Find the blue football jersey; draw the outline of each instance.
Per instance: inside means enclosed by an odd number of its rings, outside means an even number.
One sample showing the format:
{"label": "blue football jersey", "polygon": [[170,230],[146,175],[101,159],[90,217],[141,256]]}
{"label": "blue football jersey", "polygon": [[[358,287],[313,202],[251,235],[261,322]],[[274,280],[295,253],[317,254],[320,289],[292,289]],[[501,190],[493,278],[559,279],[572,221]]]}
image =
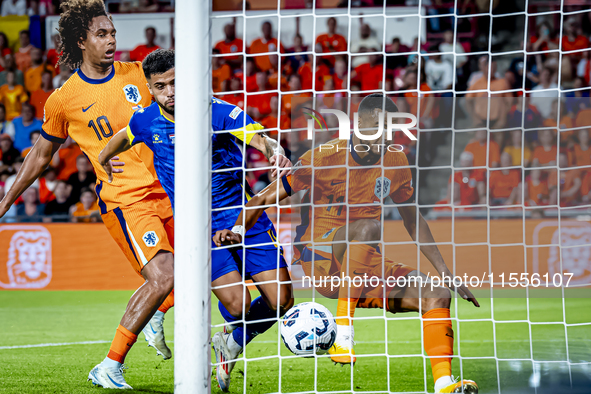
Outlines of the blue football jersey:
{"label": "blue football jersey", "polygon": [[[229,228],[233,226],[243,206],[248,200],[252,193],[248,183],[243,181],[244,176],[242,151],[235,141],[235,137],[249,144],[257,130],[262,130],[263,126],[256,122],[238,107],[213,97],[212,102],[212,127],[214,132],[227,131],[223,133],[214,133],[212,137],[212,222],[212,233],[218,230]],[[174,208],[174,122],[166,118],[166,114],[161,110],[157,103],[152,103],[149,107],[136,111],[132,117],[126,131],[132,144],[144,142],[154,152],[154,164],[159,180],[169,197]],[[255,225],[248,233],[255,234],[267,231],[274,227],[264,212]]]}
{"label": "blue football jersey", "polygon": [[151,149],[154,154],[154,165],[159,181],[169,197],[174,210],[174,150],[175,126],[174,121],[168,119],[157,103],[153,103],[145,108],[137,110],[133,115],[127,127],[127,131],[128,137],[132,145],[139,143],[144,143]]}

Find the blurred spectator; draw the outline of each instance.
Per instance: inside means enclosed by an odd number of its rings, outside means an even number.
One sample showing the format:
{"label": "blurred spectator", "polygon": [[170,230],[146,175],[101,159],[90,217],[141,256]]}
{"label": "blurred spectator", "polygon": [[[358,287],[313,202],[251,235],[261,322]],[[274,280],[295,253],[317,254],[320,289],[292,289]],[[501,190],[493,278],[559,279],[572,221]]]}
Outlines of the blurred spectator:
{"label": "blurred spectator", "polygon": [[[227,94],[220,96],[222,100],[239,107],[244,110],[244,93],[235,93],[233,94]],[[226,91],[237,91],[241,90],[241,80],[235,77],[230,79],[226,85]]]}
{"label": "blurred spectator", "polygon": [[261,124],[267,129],[274,129],[278,127],[278,96],[272,96],[269,101],[271,112],[260,121],[260,125]]}
{"label": "blurred spectator", "polygon": [[335,90],[347,89],[348,78],[347,73],[348,72],[347,65],[345,61],[341,59],[336,59],[334,69],[334,73],[332,76],[334,82],[334,86]]}
{"label": "blurred spectator", "polygon": [[60,54],[58,51],[61,45],[61,36],[58,34],[54,34],[52,37],[53,47],[48,50],[46,54],[47,63],[54,67],[56,73],[59,74],[60,72],[60,67],[58,64]]}
{"label": "blurred spectator", "polygon": [[591,149],[589,143],[590,138],[589,135],[589,129],[581,129],[577,131],[578,143],[574,145],[574,165],[579,166],[591,166]]}
{"label": "blurred spectator", "polygon": [[[542,117],[537,108],[530,103],[530,97],[519,97],[515,99],[515,104],[511,108],[509,112],[509,119],[506,127],[517,127],[529,129],[541,127],[542,121]],[[522,104],[525,100],[525,106]]]}
{"label": "blurred spectator", "polygon": [[44,107],[45,103],[49,97],[54,91],[52,83],[53,77],[51,71],[45,70],[42,75],[41,80],[41,88],[36,90],[31,93],[30,103],[35,109],[35,117],[39,119],[43,119],[44,115]]}
{"label": "blurred spectator", "polygon": [[133,61],[143,61],[148,54],[160,48],[159,46],[155,44],[155,40],[157,36],[156,29],[153,27],[146,27],[145,32],[146,44],[141,44],[135,47],[130,53],[130,59]]}
{"label": "blurred spectator", "polygon": [[257,75],[255,60],[252,58],[246,58],[245,82],[246,92],[255,92],[258,90],[256,73]]}
{"label": "blurred spectator", "polygon": [[[418,87],[418,79],[417,70],[412,67],[407,67],[403,79],[403,84],[401,87],[402,90],[417,90],[417,86],[419,91],[405,92],[404,96],[409,105],[409,110],[411,114],[417,116],[418,122],[423,127],[429,128],[432,126],[435,115],[433,112],[434,104],[434,95],[426,95],[422,92],[429,92],[431,89],[425,80],[427,78],[421,78],[422,83]],[[420,101],[420,113],[418,113],[419,107],[419,99]],[[415,135],[417,131],[410,131]]]}
{"label": "blurred spectator", "polygon": [[554,99],[551,104],[550,112],[547,118],[543,122],[543,126],[551,128],[551,127],[555,127],[559,129],[569,129],[574,127],[574,123],[572,118],[567,112],[567,108],[565,104],[561,102],[560,109],[561,114],[558,114],[558,106],[559,100]]}
{"label": "blurred spectator", "polygon": [[0,72],[0,86],[7,83],[7,75],[9,71],[13,71],[15,74],[15,83],[24,86],[24,73],[17,68],[13,54],[10,53],[4,56],[5,71]]}
{"label": "blurred spectator", "polygon": [[23,103],[27,101],[28,97],[23,86],[15,83],[15,73],[12,71],[8,71],[6,75],[7,83],[4,85],[0,86],[0,99],[6,110],[6,119],[10,121],[20,115]]}
{"label": "blurred spectator", "polygon": [[529,173],[529,179],[527,180],[527,184],[525,188],[525,196],[524,203],[529,206],[538,206],[547,205],[549,196],[548,184],[547,179],[542,179],[542,170],[538,169],[532,169]]}
{"label": "blurred spectator", "polygon": [[[352,40],[351,47],[351,53],[357,53],[374,51],[381,52],[382,50],[382,45],[380,41],[372,35],[372,31],[370,25],[366,23],[362,23],[360,27],[359,35],[359,39],[355,40]],[[353,69],[360,65],[365,63],[369,63],[369,59],[368,56],[353,56],[351,61]]]}
{"label": "blurred spectator", "polygon": [[55,76],[55,69],[50,65],[43,61],[43,53],[41,49],[35,48],[31,48],[31,66],[25,73],[25,88],[29,94],[37,90],[41,89],[42,81],[42,76],[45,71],[51,72],[51,77]]}
{"label": "blurred spectator", "polygon": [[[273,30],[271,23],[269,21],[265,21],[262,26],[263,37],[258,38],[253,41],[248,49],[248,53],[253,54],[271,52],[276,52],[279,46],[279,52],[284,53],[283,45],[278,44],[278,40],[272,36]],[[261,71],[266,71],[272,68],[272,67],[268,54],[263,56],[258,56],[254,57],[256,65]]]}
{"label": "blurred spectator", "polygon": [[[455,172],[453,186],[454,188],[453,205],[465,205],[486,204],[486,199],[485,195],[486,191],[485,176],[486,170],[468,168],[474,166],[472,153],[468,152],[463,152],[460,156],[460,166],[464,169]],[[448,185],[448,193],[447,202],[451,201],[451,176]]]}
{"label": "blurred spectator", "polygon": [[538,131],[538,139],[541,145],[534,149],[532,166],[536,167],[543,166],[555,166],[557,162],[557,151],[556,138],[553,130],[547,129]]}
{"label": "blurred spectator", "polygon": [[75,173],[71,174],[66,183],[71,187],[71,194],[78,197],[84,188],[91,188],[95,186],[96,180],[96,176],[90,163],[86,155],[82,154],[77,157],[76,162],[76,167],[77,171]]}
{"label": "blurred spectator", "polygon": [[287,49],[287,52],[293,54],[287,58],[283,58],[282,61],[289,67],[288,71],[290,74],[292,70],[297,70],[303,64],[309,61],[308,55],[300,52],[305,52],[308,50],[307,46],[303,45],[303,40],[300,34],[296,34],[294,37],[294,43],[293,47]]}
{"label": "blurred spectator", "polygon": [[213,48],[213,55],[211,59],[212,63],[212,88],[215,93],[223,91],[222,84],[230,79],[231,75],[231,70],[229,65],[225,64],[224,58],[219,56],[214,56],[220,54],[219,50]]}
{"label": "blurred spectator", "polygon": [[[540,83],[534,87],[530,95],[531,98],[530,103],[536,107],[544,119],[550,116],[553,99],[559,97],[558,86],[553,80],[553,73],[551,69],[547,68],[542,68],[540,75]],[[555,89],[553,90],[547,90],[549,89]]]}
{"label": "blurred spectator", "polygon": [[490,188],[489,196],[490,200],[490,205],[508,205],[519,204],[521,203],[520,194],[520,185],[521,171],[518,169],[508,169],[512,164],[512,158],[510,154],[504,151],[501,155],[501,166],[503,169],[491,171],[489,180]]}
{"label": "blurred spectator", "polygon": [[96,222],[100,221],[100,214],[99,207],[97,201],[97,197],[93,190],[89,188],[84,188],[81,192],[80,197],[80,201],[71,207],[70,211],[71,221],[79,223],[84,222],[86,223],[91,222]]}
{"label": "blurred spectator", "polygon": [[15,148],[14,149],[12,138],[7,134],[2,134],[0,137],[0,149],[2,153],[1,158],[3,166],[13,167],[13,165],[18,159],[22,160],[20,152]]}
{"label": "blurred spectator", "polygon": [[[235,24],[229,23],[224,26],[225,39],[216,43],[214,49],[220,51],[218,52],[222,54],[239,53],[244,52],[244,47],[243,40],[236,37],[235,28]],[[241,55],[234,55],[232,56],[224,56],[224,58],[232,67],[241,68],[243,64]]]}
{"label": "blurred spectator", "polygon": [[[580,31],[579,25],[574,17],[571,17],[564,22],[564,33],[562,36],[562,51],[575,51],[589,48],[589,42],[588,38],[581,34]],[[565,54],[562,56],[561,73],[561,83],[568,83],[572,81],[576,71],[576,67],[582,56],[582,52],[574,52],[576,53]]]}
{"label": "blurred spectator", "polygon": [[[560,198],[560,206],[570,206],[575,204],[580,192],[582,181],[581,171],[577,169],[568,170],[568,157],[565,152],[560,152],[559,157],[559,166],[560,168],[558,176],[561,179],[557,180],[556,170],[552,170],[552,171],[548,178],[550,193],[550,204],[552,205],[556,204],[559,196]],[[560,191],[558,191],[557,181],[559,181],[560,187]]]}
{"label": "blurred spectator", "polygon": [[67,181],[71,175],[77,171],[77,167],[76,164],[78,156],[82,154],[82,152],[77,143],[74,142],[71,137],[68,137],[65,142],[54,156],[52,163],[52,166],[56,168],[58,172],[58,179],[61,180]]}
{"label": "blurred spectator", "polygon": [[60,88],[69,78],[72,74],[72,72],[70,68],[66,65],[61,65],[60,68],[60,73],[56,76],[54,77],[52,82],[53,88],[56,89]]}
{"label": "blurred spectator", "polygon": [[[382,60],[382,55],[376,54],[368,55],[369,62],[361,64],[354,68],[351,74],[351,82],[359,84],[362,91],[373,91],[382,89],[383,85],[383,80],[384,74]],[[371,51],[377,51],[377,48],[372,48]]]}
{"label": "blurred spectator", "polygon": [[453,30],[446,30],[443,34],[443,42],[439,46],[439,52],[447,52],[447,54],[441,55],[443,61],[448,61],[452,66],[455,58],[455,65],[456,69],[462,68],[468,60],[467,56],[463,55],[465,52],[463,47],[458,40],[456,41],[455,48],[455,57],[454,54],[454,41],[453,43],[454,34]]}
{"label": "blurred spectator", "polygon": [[427,79],[427,83],[432,90],[447,90],[452,88],[453,78],[453,67],[451,63],[443,60],[441,54],[430,55],[425,65],[425,72]]}
{"label": "blurred spectator", "polygon": [[500,151],[499,146],[492,138],[489,146],[487,139],[488,134],[487,130],[479,130],[475,132],[473,141],[468,144],[465,148],[465,151],[473,154],[473,165],[478,167],[487,165],[486,162],[487,152],[489,159],[489,167],[491,168],[498,167],[500,159]]}
{"label": "blurred spectator", "polygon": [[520,166],[522,158],[522,151],[523,153],[524,162],[523,166],[528,167],[531,161],[531,150],[527,146],[523,147],[522,144],[522,140],[523,134],[522,130],[512,130],[511,133],[511,140],[509,144],[503,149],[503,153],[508,153],[511,157],[511,166]]}
{"label": "blurred spectator", "polygon": [[[279,89],[283,91],[287,91],[287,78],[283,74],[283,72],[281,76],[279,73],[278,66],[278,55],[271,55],[269,56],[271,63],[272,67],[269,71],[268,78],[269,85],[272,90],[278,89],[278,83],[280,84]],[[283,68],[286,68],[290,66],[284,65]]]}
{"label": "blurred spectator", "polygon": [[11,122],[7,120],[6,119],[6,110],[4,104],[0,103],[0,134],[4,134],[9,126],[12,127]]}
{"label": "blurred spectator", "polygon": [[26,158],[26,157],[41,135],[40,130],[34,130],[30,132],[30,147],[26,148],[21,151],[21,157]]}
{"label": "blurred spectator", "polygon": [[49,166],[46,170],[38,180],[39,188],[39,199],[42,204],[45,204],[55,199],[55,196],[53,192],[57,183],[57,175],[55,171],[56,170]]}
{"label": "blurred spectator", "polygon": [[45,204],[44,215],[49,216],[43,219],[46,222],[68,222],[68,216],[70,208],[73,204],[70,198],[71,192],[70,187],[63,181],[57,181],[53,193],[55,195],[54,199]]}
{"label": "blurred spectator", "polygon": [[[326,53],[335,52],[347,52],[347,41],[344,36],[341,35],[336,32],[337,28],[337,21],[335,17],[331,17],[327,19],[327,24],[328,32],[318,35],[316,39],[316,52]],[[330,62],[331,66],[334,66],[335,58],[334,56],[326,57],[326,59]]]}
{"label": "blurred spectator", "polygon": [[[270,102],[270,98],[276,95],[275,93],[266,93],[262,94],[255,94],[247,96],[247,112],[253,119],[258,120],[267,115],[271,113]],[[269,90],[267,74],[263,72],[258,72],[256,75],[257,86],[258,88],[258,92],[263,92]]]}
{"label": "blurred spectator", "polygon": [[37,187],[29,187],[22,195],[23,204],[16,205],[16,211],[18,218],[19,222],[43,222],[44,205],[39,202],[38,191]]}
{"label": "blurred spectator", "polygon": [[532,35],[530,38],[531,47],[532,51],[536,52],[541,51],[548,51],[552,49],[558,48],[558,41],[554,32],[554,30],[549,21],[543,20],[536,28],[536,35]]}
{"label": "blurred spectator", "polygon": [[[511,93],[492,94],[489,101],[487,88],[490,92],[509,90],[510,88],[509,83],[503,78],[496,78],[496,61],[491,62],[491,73],[490,88],[488,81],[489,76],[488,67],[488,55],[484,55],[479,60],[479,67],[483,74],[481,78],[475,81],[468,89],[469,91],[480,90],[483,92],[471,93],[466,94],[466,102],[469,112],[473,114],[474,124],[475,127],[488,126],[490,128],[504,128],[507,122],[508,114],[512,104]],[[490,123],[486,124],[488,118]],[[489,110],[490,105],[490,114]]]}
{"label": "blurred spectator", "polygon": [[21,16],[26,14],[27,4],[26,0],[5,0],[2,2],[1,13],[2,17],[6,16],[15,15]]}
{"label": "blurred spectator", "polygon": [[15,54],[15,61],[18,69],[24,73],[31,65],[31,55],[30,51],[32,50],[33,46],[30,42],[30,34],[29,30],[22,30],[19,35],[20,46],[18,50]]}
{"label": "blurred spectator", "polygon": [[[24,102],[22,108],[22,115],[16,118],[12,121],[14,132],[14,134],[10,136],[13,137],[14,145],[15,148],[20,151],[31,146],[30,137],[30,132],[37,130],[41,130],[43,123],[34,117],[35,110],[33,106],[27,102]],[[10,132],[8,132],[9,136]]]}
{"label": "blurred spectator", "polygon": [[11,54],[12,52],[11,47],[10,49],[8,39],[6,35],[6,34],[0,31],[0,73],[2,70],[3,72],[6,67],[5,60],[5,56]]}

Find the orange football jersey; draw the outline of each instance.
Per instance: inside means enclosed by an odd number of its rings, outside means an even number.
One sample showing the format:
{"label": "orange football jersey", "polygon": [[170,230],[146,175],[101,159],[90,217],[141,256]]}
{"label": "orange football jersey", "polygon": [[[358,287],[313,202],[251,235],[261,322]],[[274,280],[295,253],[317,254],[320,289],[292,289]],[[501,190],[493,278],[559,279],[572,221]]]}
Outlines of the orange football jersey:
{"label": "orange football jersey", "polygon": [[120,206],[126,206],[142,199],[153,192],[163,193],[153,166],[153,152],[143,144],[139,144],[118,156],[125,164],[123,173],[117,174],[109,184],[107,174],[98,162],[98,156],[107,144],[111,137],[122,129],[126,128],[135,109],[150,106],[151,96],[147,86],[140,62],[125,63],[115,62],[109,75],[101,80],[90,79],[79,70],[69,78],[67,82],[50,96],[45,105],[44,123],[42,129],[42,136],[51,141],[63,143],[68,136],[75,140],[91,162],[97,175],[97,192],[101,214]]}
{"label": "orange football jersey", "polygon": [[[406,156],[400,152],[387,152],[376,163],[369,163],[358,156],[347,140],[333,140],[303,155],[296,165],[291,180],[291,186],[294,191],[308,190],[312,197],[313,217],[309,217],[308,223],[313,223],[313,239],[317,239],[332,229],[343,226],[347,223],[362,219],[370,219],[381,220],[382,202],[389,195],[395,203],[402,203],[407,201],[413,196],[412,176]],[[309,242],[312,238],[312,230],[309,225],[301,240]],[[332,148],[326,149],[329,144]],[[349,153],[349,147],[353,150]]]}

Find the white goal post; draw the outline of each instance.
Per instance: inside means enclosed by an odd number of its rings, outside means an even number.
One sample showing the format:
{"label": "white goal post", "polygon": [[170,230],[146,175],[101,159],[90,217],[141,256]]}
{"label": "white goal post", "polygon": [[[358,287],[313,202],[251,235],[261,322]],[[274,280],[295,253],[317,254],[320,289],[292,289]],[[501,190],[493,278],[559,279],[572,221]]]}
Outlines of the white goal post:
{"label": "white goal post", "polygon": [[183,394],[198,393],[209,393],[211,384],[210,341],[210,280],[210,211],[211,201],[210,174],[211,162],[210,143],[211,139],[210,100],[210,51],[210,0],[181,0],[176,2],[175,27],[176,47],[175,70],[180,82],[176,94],[178,104],[176,112],[175,182],[177,209],[175,215],[175,253],[176,257],[175,272],[175,358],[174,373],[175,393]]}

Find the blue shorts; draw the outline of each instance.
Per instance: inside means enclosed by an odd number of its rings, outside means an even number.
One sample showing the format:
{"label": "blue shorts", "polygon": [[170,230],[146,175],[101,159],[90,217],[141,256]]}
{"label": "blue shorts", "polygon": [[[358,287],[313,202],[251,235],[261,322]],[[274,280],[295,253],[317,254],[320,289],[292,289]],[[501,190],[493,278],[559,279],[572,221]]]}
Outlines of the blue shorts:
{"label": "blue shorts", "polygon": [[[233,271],[237,271],[244,274],[244,279],[249,279],[253,276],[261,272],[288,267],[283,255],[282,249],[276,246],[277,239],[274,228],[266,232],[257,234],[252,236],[247,234],[245,238],[246,247],[240,246],[222,249],[216,249],[212,242],[211,263],[212,261],[212,282],[226,274]],[[245,257],[244,265],[242,258]]]}

